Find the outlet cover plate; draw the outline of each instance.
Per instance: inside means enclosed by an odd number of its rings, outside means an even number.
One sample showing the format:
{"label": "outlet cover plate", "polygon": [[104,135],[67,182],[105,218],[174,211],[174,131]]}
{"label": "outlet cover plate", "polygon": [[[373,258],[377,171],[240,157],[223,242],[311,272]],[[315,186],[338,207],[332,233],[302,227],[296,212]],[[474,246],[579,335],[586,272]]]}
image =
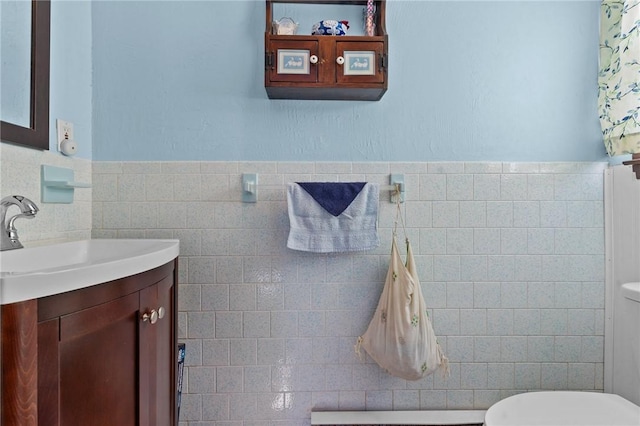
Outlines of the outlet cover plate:
{"label": "outlet cover plate", "polygon": [[57,130],[57,148],[60,153],[61,151],[61,143],[67,138],[70,140],[74,140],[74,134],[73,123],[69,122],[59,119],[56,120]]}

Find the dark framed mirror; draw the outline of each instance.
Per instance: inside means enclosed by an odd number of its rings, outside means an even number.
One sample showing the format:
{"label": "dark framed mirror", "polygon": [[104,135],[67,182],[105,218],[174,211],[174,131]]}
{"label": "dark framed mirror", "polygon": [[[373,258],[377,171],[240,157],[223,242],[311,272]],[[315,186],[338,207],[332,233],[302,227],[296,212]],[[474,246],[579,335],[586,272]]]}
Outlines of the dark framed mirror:
{"label": "dark framed mirror", "polygon": [[[0,140],[6,142],[43,150],[49,150],[49,132],[50,44],[50,0],[32,0],[30,4],[31,23],[31,42],[17,43],[30,48],[30,89],[25,91],[25,96],[29,98],[25,103],[29,118],[25,118],[26,123],[19,123],[4,121],[4,116],[0,122]],[[13,63],[5,63],[3,58],[2,68],[11,67]],[[3,9],[10,3],[3,0]],[[14,83],[2,81],[3,86]],[[27,56],[27,52],[22,52]]]}

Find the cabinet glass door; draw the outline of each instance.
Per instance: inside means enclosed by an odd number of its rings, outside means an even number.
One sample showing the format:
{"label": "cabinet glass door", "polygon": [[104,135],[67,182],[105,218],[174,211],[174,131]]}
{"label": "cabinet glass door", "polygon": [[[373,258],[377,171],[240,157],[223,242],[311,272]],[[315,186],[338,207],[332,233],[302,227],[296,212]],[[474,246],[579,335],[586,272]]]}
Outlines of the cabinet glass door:
{"label": "cabinet glass door", "polygon": [[315,83],[318,79],[318,70],[317,66],[318,58],[318,44],[314,41],[298,41],[294,42],[280,41],[274,41],[271,45],[270,54],[272,55],[270,73],[270,81],[289,82],[310,82]]}
{"label": "cabinet glass door", "polygon": [[383,54],[383,43],[379,42],[337,42],[336,53],[336,81],[339,83],[380,83],[384,82],[384,71],[380,62]]}

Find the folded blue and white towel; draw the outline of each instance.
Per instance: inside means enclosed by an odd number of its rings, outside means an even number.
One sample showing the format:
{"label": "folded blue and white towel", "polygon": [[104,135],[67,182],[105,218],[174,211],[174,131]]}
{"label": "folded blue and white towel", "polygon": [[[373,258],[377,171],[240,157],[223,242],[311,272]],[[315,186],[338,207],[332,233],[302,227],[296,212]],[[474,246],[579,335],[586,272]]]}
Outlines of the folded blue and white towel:
{"label": "folded blue and white towel", "polygon": [[290,230],[286,247],[296,250],[321,253],[359,251],[368,250],[378,247],[380,243],[377,231],[377,222],[379,198],[379,185],[374,183],[356,182],[345,183],[329,182],[308,182],[304,183],[288,183],[287,195]]}

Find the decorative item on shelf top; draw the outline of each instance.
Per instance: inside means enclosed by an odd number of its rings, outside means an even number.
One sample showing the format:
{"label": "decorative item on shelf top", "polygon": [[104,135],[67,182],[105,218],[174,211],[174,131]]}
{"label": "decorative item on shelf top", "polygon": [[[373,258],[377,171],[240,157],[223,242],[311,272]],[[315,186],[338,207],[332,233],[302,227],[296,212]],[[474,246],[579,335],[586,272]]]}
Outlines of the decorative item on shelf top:
{"label": "decorative item on shelf top", "polygon": [[366,36],[375,36],[375,6],[373,0],[367,0],[367,4],[364,10],[364,31]]}
{"label": "decorative item on shelf top", "polygon": [[273,22],[273,32],[278,35],[295,35],[297,31],[298,25],[292,18],[284,17],[279,20]]}
{"label": "decorative item on shelf top", "polygon": [[312,30],[312,35],[334,35],[339,36],[346,35],[347,31],[349,27],[348,21],[324,20],[313,25]]}

